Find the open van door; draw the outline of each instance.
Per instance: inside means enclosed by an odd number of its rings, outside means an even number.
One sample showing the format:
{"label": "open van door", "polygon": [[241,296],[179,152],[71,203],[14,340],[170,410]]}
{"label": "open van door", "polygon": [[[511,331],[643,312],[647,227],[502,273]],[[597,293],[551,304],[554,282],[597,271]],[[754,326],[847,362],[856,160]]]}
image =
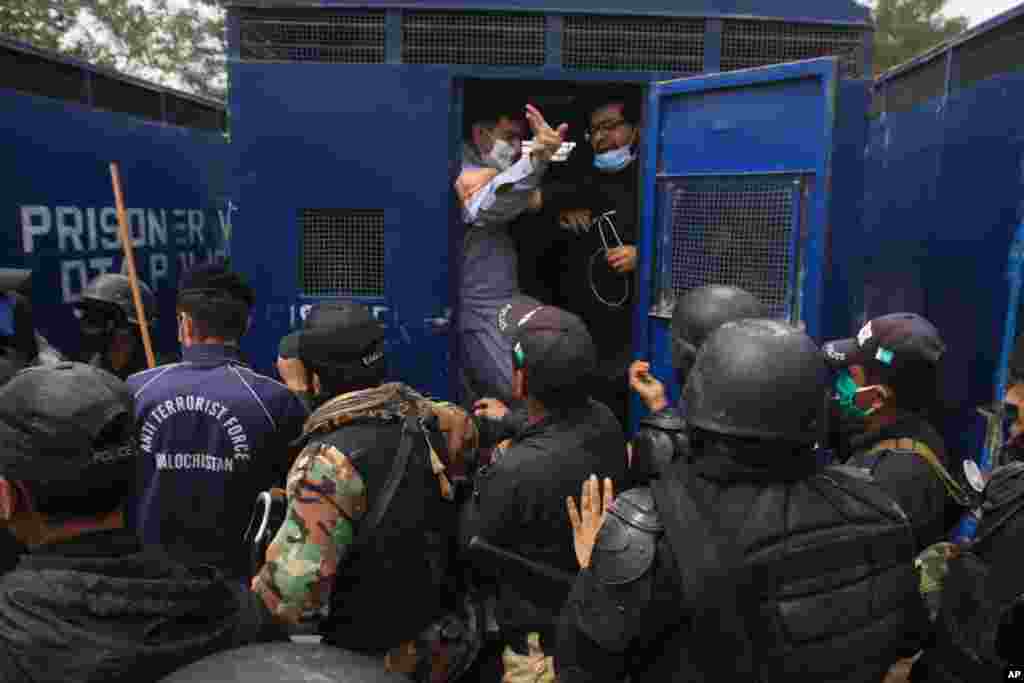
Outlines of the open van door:
{"label": "open van door", "polygon": [[[650,360],[653,374],[665,381],[673,402],[680,392],[671,363],[670,322],[676,298],[692,289],[709,284],[730,284],[751,291],[768,306],[773,317],[805,326],[810,335],[821,342],[830,192],[839,72],[838,59],[824,58],[768,67],[654,83],[649,91],[644,134],[639,287],[634,328],[634,357]],[[631,413],[632,431],[645,410],[634,396]]]}

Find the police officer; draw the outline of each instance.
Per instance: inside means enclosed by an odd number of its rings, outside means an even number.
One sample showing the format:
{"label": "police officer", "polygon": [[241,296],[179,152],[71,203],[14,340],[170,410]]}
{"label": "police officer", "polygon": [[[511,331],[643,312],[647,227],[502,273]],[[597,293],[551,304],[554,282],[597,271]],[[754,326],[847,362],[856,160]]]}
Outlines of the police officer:
{"label": "police officer", "polygon": [[[81,299],[73,304],[79,323],[81,342],[80,360],[112,372],[122,379],[147,368],[147,362],[129,277],[121,274],[105,273],[88,283],[81,295]],[[157,308],[155,298],[150,288],[140,280],[138,284],[147,322],[151,329],[156,323]]]}
{"label": "police officer", "polygon": [[[579,317],[558,308],[525,301],[502,308],[497,323],[513,349],[513,396],[527,405],[527,419],[506,433],[487,430],[487,418],[503,418],[503,407],[492,404],[480,412],[481,443],[489,447],[495,438],[509,438],[497,451],[494,462],[476,475],[474,496],[464,517],[464,538],[478,536],[492,544],[557,569],[572,571],[576,569],[569,541],[571,531],[564,517],[564,500],[577,489],[579,481],[593,473],[613,479],[620,488],[627,480],[625,439],[618,421],[608,407],[590,397],[586,384],[596,365],[597,352],[590,334]],[[555,621],[568,589],[504,572],[497,579],[497,622],[507,647],[503,655],[507,680],[551,680]]]}
{"label": "police officer", "polygon": [[[699,349],[708,335],[724,323],[745,318],[763,318],[768,312],[753,294],[737,287],[722,285],[709,285],[691,290],[678,300],[674,309],[671,327],[672,360],[679,386],[684,386]],[[644,361],[636,361],[631,365],[629,373],[630,386],[640,397],[651,414],[640,419],[640,428],[632,441],[631,475],[634,482],[644,482],[658,475],[675,459],[688,455],[688,444],[685,434],[685,406],[669,406],[664,385],[650,374],[650,364]]]}
{"label": "police officer", "polygon": [[307,413],[300,401],[283,385],[251,370],[239,360],[238,341],[247,329],[254,300],[252,289],[236,274],[218,265],[202,265],[187,273],[180,284],[177,299],[178,333],[183,349],[183,362],[151,369],[131,376],[127,382],[136,393],[136,415],[139,427],[141,469],[137,524],[144,541],[163,545],[172,556],[187,564],[211,564],[242,581],[249,575],[249,558],[243,537],[254,497],[258,492],[282,482],[288,467],[286,444],[299,434]]}
{"label": "police officer", "polygon": [[448,471],[474,444],[477,434],[464,410],[430,401],[402,383],[382,384],[385,376],[384,329],[364,305],[344,302],[321,304],[283,347],[294,349],[297,358],[279,360],[281,375],[298,391],[307,377],[320,406],[306,423],[301,441],[304,445],[287,476],[288,507],[284,523],[266,551],[266,563],[252,581],[253,589],[277,618],[289,624],[321,612],[319,630],[325,643],[360,653],[380,655],[390,671],[406,673],[418,681],[452,680],[470,664],[478,646],[470,619],[446,588],[456,520],[454,493]]}
{"label": "police officer", "polygon": [[864,431],[849,439],[847,463],[868,469],[879,482],[900,504],[912,521],[919,550],[945,538],[969,503],[959,476],[960,466],[952,467],[941,436],[929,421],[929,415],[936,402],[938,391],[938,368],[947,348],[935,327],[921,316],[911,313],[893,313],[866,322],[856,337],[829,342],[824,347],[825,358],[835,371],[834,399],[842,413],[862,421]]}
{"label": "police officer", "polygon": [[634,683],[673,680],[852,681],[879,682],[893,661],[916,652],[928,620],[917,592],[912,534],[905,516],[886,494],[860,470],[836,467],[819,471],[811,449],[827,383],[820,351],[804,333],[777,321],[748,319],[724,324],[709,336],[698,354],[684,391],[694,464],[676,463],[663,478],[618,496],[600,525],[602,502],[595,479],[586,483],[582,519],[570,500],[578,560],[583,568],[563,613],[557,651],[559,681],[619,681],[628,675]]}
{"label": "police officer", "polygon": [[971,543],[958,547],[948,543],[938,543],[928,548],[918,560],[922,573],[922,586],[936,617],[936,638],[913,665],[913,682],[967,683],[978,680],[1010,679],[1009,670],[1024,665],[1019,643],[1024,626],[1024,588],[1019,565],[1020,549],[1024,540],[1024,374],[1024,335],[1017,339],[1009,360],[1007,391],[1000,412],[1003,416],[1003,448],[994,461],[1001,463],[990,475],[981,475],[972,482],[979,496],[977,529]]}
{"label": "police officer", "polygon": [[30,550],[19,559],[16,568],[0,577],[0,681],[152,681],[208,654],[262,638],[261,629],[272,621],[248,592],[208,571],[190,571],[155,548],[143,548],[133,532],[125,528],[123,510],[135,485],[137,468],[132,392],[121,380],[102,370],[78,362],[24,369],[0,390],[0,525],[12,531]]}

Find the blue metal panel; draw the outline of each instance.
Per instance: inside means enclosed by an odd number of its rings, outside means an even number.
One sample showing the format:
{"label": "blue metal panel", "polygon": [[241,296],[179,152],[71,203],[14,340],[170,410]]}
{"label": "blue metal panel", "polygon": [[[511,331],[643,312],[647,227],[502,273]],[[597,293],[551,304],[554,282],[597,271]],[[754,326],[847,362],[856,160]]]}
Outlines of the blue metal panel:
{"label": "blue metal panel", "polygon": [[862,276],[864,244],[864,218],[863,203],[865,188],[865,159],[868,129],[868,83],[864,81],[845,81],[840,84],[835,137],[831,190],[832,196],[825,261],[828,265],[825,280],[826,299],[822,308],[822,338],[834,339],[853,335],[863,324],[864,297],[862,289],[855,284]]}
{"label": "blue metal panel", "polygon": [[[799,284],[803,319],[812,335],[820,336],[826,226],[828,215],[838,77],[837,60],[829,58],[736,72],[658,83],[649,97],[648,120],[654,123],[644,131],[644,174],[640,271],[635,347],[635,357],[650,359],[656,373],[668,383],[671,396],[679,395],[670,360],[667,319],[671,313],[672,295],[666,289],[673,279],[667,276],[672,260],[666,253],[673,246],[665,231],[672,232],[678,209],[667,198],[679,188],[713,186],[716,200],[729,202],[729,192],[751,186],[773,188],[798,200],[780,218],[791,232],[779,231],[779,244],[767,247],[789,258],[789,269],[798,267],[792,253],[800,237],[806,273],[800,280],[793,269],[785,273],[779,286],[785,291],[791,278]],[[742,261],[743,242],[732,241],[728,258]],[[802,177],[808,189],[806,197],[791,184]],[[642,411],[634,400],[633,427]],[[744,214],[740,220],[759,221]]]}
{"label": "blue metal panel", "polygon": [[157,290],[162,321],[155,337],[158,350],[172,350],[176,345],[174,294],[181,266],[202,259],[226,256],[226,145],[221,135],[143,121],[127,115],[95,111],[80,105],[0,89],[0,145],[8,152],[0,157],[0,209],[16,227],[3,231],[0,241],[5,266],[34,268],[33,297],[39,327],[58,347],[73,351],[78,345],[77,326],[68,303],[77,299],[84,283],[104,270],[119,271],[123,260],[117,233],[109,161],[119,162],[140,277]]}
{"label": "blue metal panel", "polygon": [[726,16],[778,18],[796,21],[859,24],[864,25],[870,23],[870,10],[852,0],[773,0],[770,10],[766,11],[764,3],[753,0],[632,0],[628,2],[605,0],[377,0],[372,1],[362,0],[228,0],[228,6],[290,7],[307,6],[362,8],[400,7],[404,8],[469,11],[474,10],[599,14],[677,16]]}
{"label": "blue metal panel", "polygon": [[451,81],[446,71],[411,67],[345,66],[343,86],[333,87],[340,71],[330,64],[232,64],[234,132],[239,144],[240,209],[236,219],[250,228],[237,234],[232,255],[240,269],[251,274],[258,287],[260,316],[246,348],[261,369],[270,369],[278,341],[293,325],[293,306],[313,301],[298,296],[300,211],[307,208],[383,209],[385,224],[385,297],[372,301],[388,324],[394,374],[434,395],[449,395],[447,332],[437,332],[432,320],[443,317],[450,306],[449,236],[452,201],[450,159]]}
{"label": "blue metal panel", "polygon": [[[984,459],[981,449],[985,427],[974,408],[1000,398],[999,378],[1004,369],[1000,360],[1001,332],[1014,316],[1006,269],[1014,231],[1024,212],[1024,125],[1017,114],[1024,99],[1024,75],[998,72],[999,64],[989,57],[992,77],[964,90],[957,90],[960,48],[987,38],[988,33],[1024,15],[1023,4],[886,74],[877,87],[884,92],[897,93],[930,63],[945,60],[945,97],[921,103],[911,111],[885,114],[872,124],[867,167],[865,242],[878,254],[864,270],[864,288],[885,292],[870,313],[902,309],[920,311],[936,324],[950,348],[941,373],[942,428],[948,445],[966,456]],[[1019,66],[1008,51],[1005,72],[1011,72]]]}
{"label": "blue metal panel", "polygon": [[659,86],[665,96],[691,93],[687,98],[672,98],[662,103],[660,124],[665,148],[677,148],[680,153],[662,155],[660,173],[694,175],[785,172],[817,169],[821,153],[821,141],[818,136],[802,134],[807,131],[822,131],[826,129],[825,112],[821,105],[821,79],[822,64],[817,60],[776,67],[721,74],[705,91],[702,77],[677,81]]}

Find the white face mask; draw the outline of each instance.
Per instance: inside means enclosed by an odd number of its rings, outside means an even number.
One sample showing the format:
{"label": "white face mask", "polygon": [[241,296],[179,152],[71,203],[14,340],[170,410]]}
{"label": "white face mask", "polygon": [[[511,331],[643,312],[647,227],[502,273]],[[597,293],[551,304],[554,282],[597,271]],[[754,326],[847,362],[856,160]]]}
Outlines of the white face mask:
{"label": "white face mask", "polygon": [[503,171],[510,167],[515,161],[517,152],[517,148],[505,141],[499,138],[495,138],[492,148],[486,156],[492,161]]}

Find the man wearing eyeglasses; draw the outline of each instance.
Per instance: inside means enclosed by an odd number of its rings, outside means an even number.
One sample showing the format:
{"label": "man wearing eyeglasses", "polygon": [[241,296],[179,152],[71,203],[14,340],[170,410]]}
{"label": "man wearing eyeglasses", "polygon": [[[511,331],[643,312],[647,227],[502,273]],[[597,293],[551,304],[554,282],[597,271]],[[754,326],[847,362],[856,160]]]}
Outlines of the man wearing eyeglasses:
{"label": "man wearing eyeglasses", "polygon": [[638,213],[638,173],[636,160],[639,140],[639,110],[632,97],[612,91],[593,99],[586,109],[587,137],[593,152],[593,163],[576,182],[545,184],[542,190],[545,207],[557,210],[561,227],[573,234],[568,238],[567,259],[560,286],[564,306],[582,318],[593,336],[599,354],[599,365],[592,391],[594,398],[608,405],[625,426],[628,401],[627,369],[631,358],[632,310],[636,287],[634,275],[637,263]]}
{"label": "man wearing eyeglasses", "polygon": [[842,414],[863,422],[864,431],[850,439],[848,464],[870,470],[880,484],[900,505],[910,519],[919,551],[945,539],[957,521],[966,501],[960,477],[950,474],[961,470],[959,463],[951,464],[942,438],[928,420],[938,394],[938,369],[946,347],[935,327],[923,317],[910,313],[895,313],[873,319],[863,326],[856,337],[827,343],[823,348],[826,360],[836,372],[833,398]]}

